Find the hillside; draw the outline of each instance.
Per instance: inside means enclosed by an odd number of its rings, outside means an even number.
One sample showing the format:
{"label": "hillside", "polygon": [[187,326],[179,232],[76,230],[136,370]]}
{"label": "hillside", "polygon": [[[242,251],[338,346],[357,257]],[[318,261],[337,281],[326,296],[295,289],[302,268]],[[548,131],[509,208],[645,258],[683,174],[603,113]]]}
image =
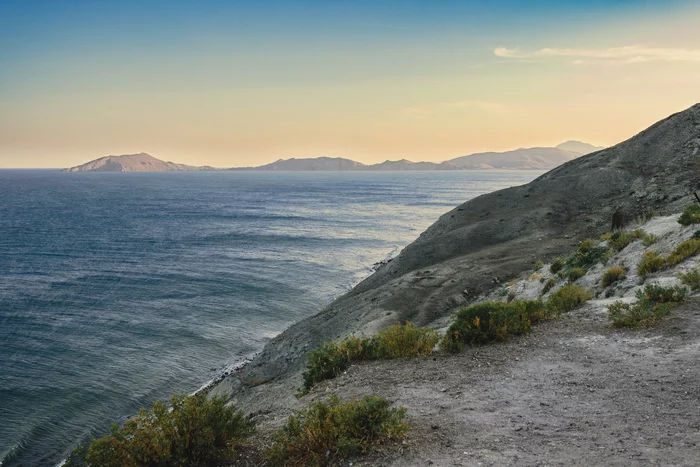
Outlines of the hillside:
{"label": "hillside", "polygon": [[[341,338],[352,333],[369,334],[406,319],[418,325],[444,326],[453,310],[503,289],[505,283],[517,284],[538,259],[546,262],[575,250],[582,238],[597,237],[609,230],[613,213],[620,212],[627,223],[649,212],[669,215],[694,202],[693,192],[700,184],[697,161],[700,150],[700,104],[659,122],[622,144],[570,161],[523,186],[514,187],[475,198],[445,214],[393,260],[316,315],[298,323],[270,341],[249,365],[215,385],[212,394],[225,394],[245,409],[258,413],[260,422],[274,427],[288,412],[308,402],[295,399],[307,353],[326,340]],[[358,365],[338,380],[331,381],[310,397],[320,397],[326,387],[346,396],[371,391],[382,393],[414,410],[420,454],[408,462],[394,458],[384,463],[395,465],[425,465],[435,455],[443,466],[468,452],[469,462],[514,463],[525,453],[525,465],[546,455],[560,463],[579,463],[599,445],[606,448],[596,460],[613,464],[621,460],[614,443],[600,438],[626,439],[635,445],[630,454],[647,459],[662,459],[675,453],[666,447],[672,438],[683,444],[700,441],[649,428],[645,421],[652,417],[664,426],[658,430],[675,430],[685,395],[673,393],[671,398],[649,391],[658,412],[646,410],[645,393],[632,400],[627,392],[657,363],[659,371],[655,378],[683,388],[697,387],[697,353],[676,351],[697,348],[700,337],[695,331],[665,341],[663,328],[657,350],[646,351],[638,339],[600,338],[605,331],[598,314],[581,316],[585,309],[542,327],[544,331],[505,345],[467,351],[444,365],[437,359]],[[646,440],[660,435],[653,457],[649,457],[637,442],[619,434],[633,431]],[[659,370],[672,368],[673,357],[681,365],[693,366],[692,379],[686,380],[682,374]],[[636,402],[642,406],[628,416],[633,428],[625,427],[625,404]],[[697,312],[678,324],[696,330]],[[700,415],[692,411],[692,423],[700,424]],[[590,366],[597,362],[612,362],[610,366]],[[691,235],[685,229],[668,235]],[[599,397],[583,397],[599,391]],[[578,315],[584,321],[572,324]],[[580,421],[569,420],[568,412]],[[654,354],[653,361],[642,357]]]}
{"label": "hillside", "polygon": [[161,172],[184,171],[202,171],[215,170],[211,167],[206,166],[200,167],[192,166],[163,161],[144,153],[116,156],[106,156],[81,165],[65,169],[62,172]]}
{"label": "hillside", "polygon": [[522,148],[517,150],[498,153],[492,152],[474,154],[453,159],[448,162],[466,170],[491,169],[532,170],[545,170],[553,168],[572,160],[582,155],[582,153],[566,150],[559,148]]}

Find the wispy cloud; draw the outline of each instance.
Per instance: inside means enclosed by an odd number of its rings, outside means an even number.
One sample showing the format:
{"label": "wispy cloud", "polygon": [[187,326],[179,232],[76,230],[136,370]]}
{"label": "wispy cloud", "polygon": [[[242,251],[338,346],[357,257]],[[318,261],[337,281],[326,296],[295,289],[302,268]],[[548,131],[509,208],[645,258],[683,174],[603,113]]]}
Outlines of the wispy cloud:
{"label": "wispy cloud", "polygon": [[678,62],[700,62],[700,49],[672,48],[648,47],[640,45],[595,49],[573,48],[545,48],[532,52],[525,52],[518,49],[510,49],[503,47],[494,49],[494,54],[498,57],[510,59],[535,59],[558,58],[571,58],[575,64],[583,64],[586,60],[603,61],[628,64],[657,61]]}
{"label": "wispy cloud", "polygon": [[404,109],[405,112],[411,114],[419,114],[430,115],[448,110],[464,109],[477,110],[493,114],[501,115],[512,114],[518,110],[516,107],[498,102],[481,100],[457,100],[459,101],[442,102],[420,105],[411,106]]}

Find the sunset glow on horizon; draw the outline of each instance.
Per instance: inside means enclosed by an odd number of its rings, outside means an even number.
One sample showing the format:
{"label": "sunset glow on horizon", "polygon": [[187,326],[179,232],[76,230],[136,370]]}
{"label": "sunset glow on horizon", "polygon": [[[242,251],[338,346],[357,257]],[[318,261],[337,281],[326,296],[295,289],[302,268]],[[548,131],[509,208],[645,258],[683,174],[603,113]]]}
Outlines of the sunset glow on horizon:
{"label": "sunset glow on horizon", "polygon": [[160,159],[187,164],[223,167],[261,165],[281,158],[344,157],[368,164],[397,159],[440,162],[470,153],[556,145],[572,138],[603,147],[619,143],[659,120],[700,102],[700,4],[688,1],[601,0],[528,2],[511,0],[479,1],[265,1],[259,2],[187,1],[111,2],[10,0],[0,3],[0,168],[70,167],[102,156],[146,152]]}

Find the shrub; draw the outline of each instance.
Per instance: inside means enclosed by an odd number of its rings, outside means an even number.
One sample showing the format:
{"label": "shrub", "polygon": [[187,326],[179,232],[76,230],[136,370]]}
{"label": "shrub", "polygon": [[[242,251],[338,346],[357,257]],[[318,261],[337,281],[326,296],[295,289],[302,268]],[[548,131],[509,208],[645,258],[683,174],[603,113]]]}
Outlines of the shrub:
{"label": "shrub", "polygon": [[650,284],[636,294],[637,302],[633,305],[617,301],[608,306],[608,315],[612,323],[616,327],[642,327],[652,325],[662,317],[668,314],[673,306],[684,299],[686,294],[685,288],[676,286],[674,287],[665,287]]}
{"label": "shrub", "polygon": [[639,263],[637,268],[637,272],[639,276],[643,277],[661,270],[665,268],[666,264],[666,260],[662,257],[655,251],[647,251],[643,256]]}
{"label": "shrub", "polygon": [[567,277],[568,277],[569,282],[573,282],[582,277],[586,274],[586,270],[585,269],[578,267],[580,268],[575,268],[571,269]]}
{"label": "shrub", "polygon": [[440,339],[439,334],[434,329],[417,327],[408,321],[405,325],[396,324],[369,338],[359,338],[351,336],[339,343],[332,341],[323,344],[309,354],[306,369],[303,374],[303,387],[298,395],[305,395],[317,383],[324,380],[334,378],[346,370],[352,361],[383,359],[407,358],[430,354]]}
{"label": "shrub", "polygon": [[693,269],[685,273],[679,273],[678,276],[682,283],[688,286],[693,291],[700,289],[700,271],[697,269]]}
{"label": "shrub", "polygon": [[607,287],[617,282],[626,278],[627,274],[627,268],[620,266],[614,266],[606,271],[603,276],[601,282],[602,287]]}
{"label": "shrub", "polygon": [[642,239],[645,234],[644,230],[640,228],[637,228],[630,233],[630,237],[633,239]]}
{"label": "shrub", "polygon": [[556,281],[554,278],[550,278],[545,284],[542,290],[542,295],[546,294],[549,290],[550,290],[556,285]]}
{"label": "shrub", "polygon": [[586,302],[593,297],[590,291],[575,284],[567,284],[552,294],[547,301],[547,307],[551,313],[557,313],[557,314],[570,311]]}
{"label": "shrub", "polygon": [[541,300],[529,301],[518,300],[507,303],[501,302],[486,302],[473,305],[462,309],[455,314],[455,321],[448,329],[441,343],[441,349],[456,352],[462,349],[464,345],[478,345],[485,344],[495,341],[503,341],[510,335],[517,335],[529,332],[532,323],[551,316]]}
{"label": "shrub", "polygon": [[608,249],[604,247],[596,246],[596,242],[591,239],[585,239],[582,243],[578,250],[566,260],[565,266],[570,270],[576,268],[588,269],[604,259]]}
{"label": "shrub", "polygon": [[562,270],[565,264],[565,260],[562,258],[556,258],[552,263],[550,266],[550,273],[555,274]]}
{"label": "shrub", "polygon": [[66,463],[67,466],[88,465],[104,467],[127,467],[147,465],[156,466],[186,465],[190,466],[220,465],[231,461],[239,442],[252,433],[254,424],[233,407],[226,405],[226,399],[222,396],[209,399],[203,396],[188,396],[183,394],[172,396],[170,408],[160,402],[154,402],[152,410],[141,409],[137,417],[127,421],[121,430],[116,424],[112,425],[110,434],[92,441],[87,449],[83,448],[76,449]]}
{"label": "shrub", "polygon": [[657,284],[647,284],[644,289],[643,293],[646,298],[656,303],[674,303],[682,301],[685,297],[687,293],[687,288],[679,286],[668,287],[664,287]]}
{"label": "shrub", "polygon": [[366,452],[374,445],[382,441],[402,438],[411,427],[403,421],[407,411],[403,408],[391,408],[385,399],[375,396],[367,396],[360,400],[342,403],[337,396],[333,395],[326,400],[313,403],[307,409],[296,411],[290,416],[286,424],[276,433],[273,444],[266,452],[268,458],[273,464],[288,465],[329,465],[337,463],[346,457]]}
{"label": "shrub", "polygon": [[675,265],[690,257],[698,255],[700,252],[700,239],[692,238],[679,244],[670,254],[666,260],[667,268]]}
{"label": "shrub", "polygon": [[700,238],[700,230],[696,230],[693,235],[693,238]]}
{"label": "shrub", "polygon": [[694,204],[687,206],[679,218],[678,223],[685,226],[693,224],[700,223],[700,205]]}
{"label": "shrub", "polygon": [[608,232],[601,235],[600,240],[601,242],[608,241],[612,238],[612,232]]}
{"label": "shrub", "polygon": [[621,251],[632,242],[633,238],[631,235],[623,231],[617,231],[613,233],[613,235],[608,243],[610,247],[616,251]]}
{"label": "shrub", "polygon": [[538,271],[544,267],[544,265],[542,261],[538,261],[535,263],[534,270],[537,271]]}
{"label": "shrub", "polygon": [[645,233],[642,238],[642,242],[646,248],[658,242],[659,238],[655,235],[653,234]]}
{"label": "shrub", "polygon": [[377,353],[375,358],[385,359],[408,358],[430,354],[440,338],[438,332],[432,329],[417,327],[408,322],[404,325],[396,324],[384,330],[374,337],[370,339],[376,342]]}

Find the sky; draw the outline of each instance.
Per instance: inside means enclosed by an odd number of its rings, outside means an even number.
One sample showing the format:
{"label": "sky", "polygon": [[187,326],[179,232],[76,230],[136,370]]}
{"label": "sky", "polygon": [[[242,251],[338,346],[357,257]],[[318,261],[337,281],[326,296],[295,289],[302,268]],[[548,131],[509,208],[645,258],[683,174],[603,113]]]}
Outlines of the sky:
{"label": "sky", "polygon": [[0,168],[70,167],[102,156],[146,152],[160,159],[189,164],[223,167],[259,165],[287,157],[344,157],[365,163],[399,159],[441,161],[475,152],[555,145],[571,138],[606,147],[625,140],[662,118],[700,102],[700,2],[676,0],[550,0],[526,1],[354,0],[162,1],[0,0]]}

